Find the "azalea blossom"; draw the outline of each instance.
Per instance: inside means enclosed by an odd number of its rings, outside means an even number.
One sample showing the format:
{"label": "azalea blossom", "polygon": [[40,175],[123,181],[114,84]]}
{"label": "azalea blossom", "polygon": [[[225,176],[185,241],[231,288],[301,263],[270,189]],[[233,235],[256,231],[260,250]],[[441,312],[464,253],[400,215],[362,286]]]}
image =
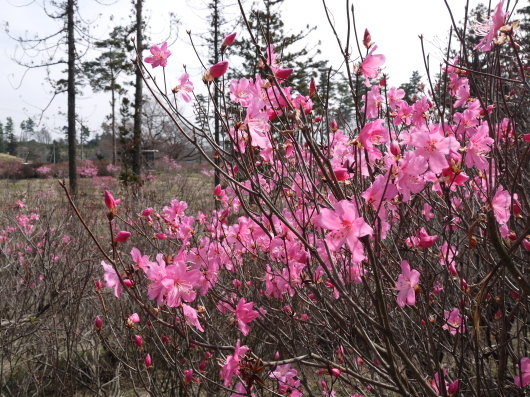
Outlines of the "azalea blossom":
{"label": "azalea blossom", "polygon": [[407,304],[412,306],[416,304],[415,295],[415,288],[419,281],[420,273],[416,270],[411,270],[409,263],[404,259],[401,264],[402,273],[398,277],[396,284],[395,289],[399,291],[397,298],[397,302],[399,306],[403,308]]}
{"label": "azalea blossom", "polygon": [[197,310],[196,310],[190,306],[183,303],[182,306],[183,313],[186,318],[187,323],[191,324],[192,325],[199,330],[199,331],[204,332],[204,330],[200,323],[198,319]]}
{"label": "azalea blossom", "polygon": [[379,68],[383,65],[386,60],[385,55],[379,54],[373,55],[373,52],[378,48],[375,45],[365,58],[361,65],[361,71],[365,78],[365,84],[368,88],[370,85],[370,79],[376,78],[379,73]]}
{"label": "azalea blossom", "polygon": [[247,346],[240,346],[240,340],[238,339],[234,350],[234,354],[226,358],[225,363],[222,367],[220,372],[220,376],[223,381],[224,387],[227,387],[231,384],[233,376],[240,376],[239,363],[242,357],[246,354],[249,349]]}
{"label": "azalea blossom", "polygon": [[120,298],[122,289],[122,285],[120,282],[119,277],[112,265],[107,264],[103,261],[100,262],[105,272],[104,277],[105,282],[106,280],[106,288],[110,288],[114,287],[114,293],[117,298]]}
{"label": "azalea blossom", "polygon": [[167,42],[163,42],[161,46],[155,45],[151,46],[150,51],[152,56],[144,58],[144,62],[152,64],[152,68],[159,66],[165,67],[167,64],[167,58],[172,54],[167,48]]}
{"label": "azalea blossom", "polygon": [[457,308],[453,308],[452,312],[444,311],[444,317],[447,323],[442,326],[442,329],[447,330],[453,335],[455,335],[458,333],[462,333],[466,331],[465,323],[467,320],[467,316],[460,314],[460,310]]}
{"label": "azalea blossom", "polygon": [[185,73],[179,79],[179,85],[178,85],[174,88],[173,88],[172,92],[178,94],[185,102],[190,103],[191,99],[190,93],[193,92],[194,88],[193,84],[189,79],[189,74]]}
{"label": "azalea blossom", "polygon": [[530,358],[526,357],[525,357],[521,359],[520,363],[516,365],[519,369],[520,370],[520,374],[515,377],[514,380],[515,385],[522,388],[530,384]]}
{"label": "azalea blossom", "polygon": [[250,327],[248,323],[256,319],[259,315],[258,311],[253,310],[254,302],[246,302],[245,298],[241,298],[236,308],[235,313],[235,317],[237,321],[240,330],[246,337],[250,331]]}
{"label": "azalea blossom", "polygon": [[501,0],[497,5],[494,10],[493,15],[487,19],[485,23],[476,23],[474,27],[475,29],[475,33],[479,36],[484,36],[482,40],[474,48],[474,50],[479,49],[483,52],[487,52],[492,49],[492,45],[497,37],[498,32],[501,27],[505,25],[505,19],[509,12],[503,12],[504,4],[504,0]]}
{"label": "azalea blossom", "polygon": [[373,229],[367,224],[363,218],[358,216],[357,208],[352,202],[345,200],[341,200],[335,206],[335,210],[325,209],[321,209],[321,213],[317,217],[318,224],[323,228],[332,231],[326,237],[326,241],[332,251],[337,251],[346,243],[350,249],[352,254],[352,262],[359,263],[365,258],[363,245],[358,238],[373,234]]}

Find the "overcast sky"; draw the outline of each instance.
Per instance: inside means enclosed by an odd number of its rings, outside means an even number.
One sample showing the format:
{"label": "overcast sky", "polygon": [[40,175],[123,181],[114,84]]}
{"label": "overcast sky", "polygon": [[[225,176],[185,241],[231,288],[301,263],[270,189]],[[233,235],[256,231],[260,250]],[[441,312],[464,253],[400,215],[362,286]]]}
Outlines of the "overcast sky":
{"label": "overcast sky", "polygon": [[[423,35],[432,70],[439,70],[447,40],[447,34],[451,21],[444,0],[354,0],[355,16],[358,32],[361,38],[365,28],[370,30],[373,39],[379,47],[377,52],[385,54],[387,60],[384,72],[390,75],[389,85],[397,85],[407,82],[414,69],[425,77],[425,72],[419,35]],[[46,71],[42,69],[27,70],[12,59],[38,63],[43,58],[31,53],[24,55],[15,41],[2,31],[0,35],[0,47],[2,58],[0,69],[0,121],[5,122],[6,117],[12,117],[18,134],[20,122],[28,117],[35,117],[46,107],[51,99],[52,88],[46,82]],[[181,21],[178,40],[169,48],[172,52],[166,72],[169,86],[181,75],[185,64],[196,87],[201,85],[202,68],[192,50],[186,30],[190,30],[194,36],[206,31],[207,0],[146,0],[145,4],[152,42],[158,43],[169,35],[169,13],[173,12]],[[309,45],[321,41],[322,58],[330,61],[329,65],[338,68],[342,62],[336,40],[326,19],[322,0],[286,0],[281,8],[282,17],[288,30],[299,31],[307,25],[318,27],[308,38]],[[2,22],[8,23],[10,35],[31,37],[55,33],[62,23],[47,17],[42,6],[42,0],[0,0]],[[130,20],[131,0],[79,0],[80,13],[84,21],[91,23],[91,34],[100,39],[104,39],[115,24],[128,24]],[[108,94],[94,94],[87,86],[77,101],[77,111],[95,134],[110,111]],[[60,128],[66,124],[66,94],[55,98],[45,113],[43,123],[51,130]],[[345,17],[345,0],[326,0],[341,38],[344,44],[347,24]],[[465,0],[448,0],[456,20],[463,20]],[[241,32],[242,27],[235,27],[237,7],[233,6],[227,9],[228,22],[225,33],[230,33],[234,29]],[[55,78],[59,78],[64,65],[59,65],[49,69]],[[86,61],[98,55],[93,51],[86,53]],[[480,1],[470,0],[470,8],[475,7]],[[249,9],[253,0],[247,0],[244,8]],[[234,4],[235,0],[222,0],[228,4]],[[53,55],[58,59],[63,55],[59,52]]]}

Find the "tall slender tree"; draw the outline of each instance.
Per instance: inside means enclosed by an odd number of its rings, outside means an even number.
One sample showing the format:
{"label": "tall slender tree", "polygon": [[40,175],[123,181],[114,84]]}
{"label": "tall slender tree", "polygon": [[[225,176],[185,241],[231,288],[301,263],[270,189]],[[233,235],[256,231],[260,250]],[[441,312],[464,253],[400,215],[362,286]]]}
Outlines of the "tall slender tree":
{"label": "tall slender tree", "polygon": [[124,93],[124,86],[120,79],[120,75],[131,75],[134,70],[129,58],[128,53],[133,49],[130,42],[127,29],[121,26],[117,26],[111,32],[106,40],[98,41],[94,43],[94,47],[103,51],[98,58],[93,61],[83,63],[83,70],[94,92],[102,91],[111,93],[111,101],[110,99],[111,111],[110,118],[112,138],[112,164],[116,166],[116,135],[117,131],[116,116],[116,106],[119,95]]}
{"label": "tall slender tree", "polygon": [[[317,47],[299,47],[300,42],[317,28],[307,26],[307,28],[297,33],[285,34],[285,25],[282,19],[281,7],[285,0],[262,0],[260,4],[256,3],[248,17],[248,22],[263,55],[269,43],[275,46],[275,52],[285,68],[293,67],[295,71],[289,78],[294,88],[300,93],[307,94],[311,77],[317,78],[321,70],[326,68],[326,61],[315,60],[320,51]],[[257,73],[265,74],[264,70],[259,68],[259,61],[258,52],[255,45],[248,34],[244,34],[235,41],[234,48],[235,54],[243,58],[242,66],[235,69],[234,78],[248,77],[253,78]],[[246,25],[242,30],[246,32]]]}
{"label": "tall slender tree", "polygon": [[13,121],[11,117],[7,117],[5,126],[4,127],[4,131],[6,138],[7,142],[6,143],[6,150],[8,154],[14,156],[16,153],[17,145],[18,145],[15,134],[14,133],[14,125]]}
{"label": "tall slender tree", "polygon": [[[75,17],[78,10],[77,0],[51,1],[45,1],[43,9],[47,17],[63,22],[61,28],[56,32],[47,36],[33,38],[11,37],[19,43],[24,50],[37,51],[47,56],[42,62],[38,63],[19,61],[19,63],[29,69],[40,68],[47,68],[57,65],[66,65],[66,79],[54,81],[50,80],[54,89],[52,100],[60,93],[67,93],[68,146],[69,170],[69,184],[71,192],[75,195],[77,191],[76,142],[76,116],[75,109],[77,65],[76,39],[75,34],[76,30],[81,31],[81,24],[77,23]],[[67,56],[66,60],[60,55],[64,49]],[[54,57],[49,58],[50,53],[58,54]],[[6,30],[9,35],[9,25],[6,25]]]}
{"label": "tall slender tree", "polygon": [[[133,146],[132,149],[132,170],[136,177],[140,179],[141,171],[141,161],[142,157],[141,148],[141,134],[142,112],[143,90],[143,83],[141,71],[138,66],[136,69],[135,89],[134,108]],[[144,47],[142,31],[144,27],[142,14],[143,4],[143,0],[136,0],[136,4],[135,8],[136,12],[136,47],[140,56]],[[141,62],[140,58],[137,63]]]}
{"label": "tall slender tree", "polygon": [[6,144],[4,130],[4,126],[2,122],[0,122],[0,153],[1,153],[5,152],[5,148]]}

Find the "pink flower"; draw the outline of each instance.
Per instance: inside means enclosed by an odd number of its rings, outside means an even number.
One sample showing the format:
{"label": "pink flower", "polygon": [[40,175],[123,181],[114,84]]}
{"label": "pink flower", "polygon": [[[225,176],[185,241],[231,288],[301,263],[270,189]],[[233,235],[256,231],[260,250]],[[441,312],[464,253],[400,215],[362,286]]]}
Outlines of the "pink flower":
{"label": "pink flower", "polygon": [[418,232],[417,236],[410,237],[406,239],[407,245],[413,247],[429,248],[434,245],[438,238],[439,237],[435,235],[429,236],[424,228],[422,227]]}
{"label": "pink flower", "polygon": [[321,209],[321,213],[317,217],[317,221],[320,227],[332,231],[326,237],[326,241],[332,251],[337,251],[346,243],[350,249],[352,254],[351,262],[359,263],[365,258],[363,245],[358,239],[361,237],[373,234],[373,229],[365,222],[363,218],[358,216],[357,208],[354,204],[346,200],[341,200],[335,206],[335,210],[325,209]]}
{"label": "pink flower", "polygon": [[479,49],[483,52],[487,52],[492,49],[492,45],[497,37],[497,33],[500,28],[505,25],[505,19],[509,12],[503,12],[504,0],[501,0],[497,5],[494,10],[493,16],[489,17],[487,21],[481,24],[476,22],[475,27],[475,33],[479,36],[484,36],[482,40],[474,48],[474,50]]}
{"label": "pink flower", "polygon": [[133,260],[139,268],[144,269],[144,271],[148,268],[150,264],[149,257],[146,255],[142,255],[138,248],[134,247],[131,251],[131,256]]}
{"label": "pink flower", "polygon": [[115,287],[114,288],[115,297],[120,298],[122,289],[122,285],[117,274],[115,270],[112,266],[107,264],[103,260],[101,263],[105,272],[104,277],[105,282],[106,280],[106,287],[109,288]]}
{"label": "pink flower", "polygon": [[500,185],[497,190],[496,193],[491,202],[495,217],[497,221],[501,226],[507,223],[510,217],[511,197],[509,192],[502,189],[504,188]]}
{"label": "pink flower", "polygon": [[115,238],[117,242],[121,242],[122,243],[128,240],[131,235],[131,233],[127,231],[119,231]]}
{"label": "pink flower", "polygon": [[204,332],[204,330],[201,325],[198,319],[197,312],[197,310],[196,310],[190,306],[183,303],[182,305],[183,313],[186,318],[187,323],[188,323],[192,325],[199,330],[199,331]]}
{"label": "pink flower", "polygon": [[369,78],[370,79],[376,78],[379,73],[379,68],[386,60],[385,56],[381,54],[373,55],[373,52],[378,48],[375,45],[364,60],[361,65],[361,71],[365,77],[365,85],[369,88],[370,84]]}
{"label": "pink flower", "polygon": [[278,365],[274,371],[273,371],[269,377],[277,379],[279,383],[288,383],[288,380],[293,378],[298,375],[297,374],[297,370],[292,368],[291,369],[291,364],[286,364],[282,365]]}
{"label": "pink flower", "polygon": [[173,265],[169,265],[165,269],[166,276],[160,281],[161,286],[165,289],[166,301],[167,306],[172,307],[178,307],[183,301],[190,302],[194,301],[196,297],[196,293],[193,288],[198,282],[202,274],[199,269],[195,269],[187,271],[187,266],[182,260]]}
{"label": "pink flower", "polygon": [[234,351],[234,355],[226,357],[225,363],[222,367],[220,372],[220,376],[224,382],[224,386],[227,387],[231,384],[233,376],[240,376],[239,365],[241,358],[248,352],[249,348],[245,346],[240,346],[240,341],[238,338]]}
{"label": "pink flower", "polygon": [[415,287],[419,281],[420,273],[416,270],[411,270],[409,264],[406,260],[402,260],[401,265],[402,273],[398,277],[396,284],[395,289],[399,291],[397,298],[397,302],[399,306],[403,308],[406,304],[411,305],[415,305]]}
{"label": "pink flower", "polygon": [[520,364],[516,365],[520,370],[521,371],[520,375],[516,376],[514,380],[515,385],[522,388],[530,384],[530,358],[526,357],[525,357],[521,359]]}
{"label": "pink flower", "polygon": [[172,89],[172,92],[180,95],[181,99],[188,103],[192,100],[191,99],[190,93],[193,92],[194,88],[193,84],[189,79],[189,74],[185,73],[179,79],[179,85]]}
{"label": "pink flower", "polygon": [[458,333],[462,333],[466,331],[465,322],[467,320],[467,316],[462,316],[458,308],[454,308],[451,312],[447,311],[444,312],[444,317],[447,323],[442,326],[442,329],[447,330],[453,335],[455,335]]}
{"label": "pink flower", "polygon": [[107,190],[106,189],[104,199],[106,207],[110,210],[111,210],[115,209],[119,203],[120,205],[121,199],[116,200],[114,199],[112,194]]}
{"label": "pink flower", "polygon": [[151,46],[150,51],[152,56],[144,58],[145,63],[151,63],[153,68],[160,66],[165,67],[167,64],[167,58],[172,54],[167,48],[167,42],[163,42],[160,48],[156,45]]}
{"label": "pink flower", "polygon": [[254,302],[246,302],[245,298],[241,298],[236,308],[235,313],[235,317],[238,323],[239,328],[242,333],[246,336],[250,333],[250,327],[248,323],[259,317],[259,313],[257,311],[253,310]]}

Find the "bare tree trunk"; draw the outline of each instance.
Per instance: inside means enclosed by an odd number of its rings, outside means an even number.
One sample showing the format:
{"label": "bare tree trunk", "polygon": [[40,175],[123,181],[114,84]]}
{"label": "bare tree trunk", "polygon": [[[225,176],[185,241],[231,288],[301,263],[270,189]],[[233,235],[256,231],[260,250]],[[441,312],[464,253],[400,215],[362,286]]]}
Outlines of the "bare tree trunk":
{"label": "bare tree trunk", "polygon": [[111,100],[112,114],[111,126],[112,130],[112,165],[115,166],[116,164],[116,124],[115,119],[116,121],[115,108],[115,90],[114,86],[115,82],[113,78],[112,85],[112,93],[111,91],[112,96]]}
{"label": "bare tree trunk", "polygon": [[[214,29],[214,64],[217,64],[219,61],[219,0],[214,0],[214,15],[213,19]],[[218,148],[220,145],[220,123],[219,116],[217,112],[219,108],[219,93],[217,87],[219,80],[218,78],[215,79],[214,94],[214,124],[215,142]],[[214,182],[214,186],[220,185],[220,175],[218,167],[216,167],[215,172]],[[216,166],[219,166],[220,162],[219,156],[214,154],[214,159]]]}
{"label": "bare tree trunk", "polygon": [[[140,177],[141,167],[141,131],[142,109],[142,77],[140,69],[136,68],[136,75],[135,108],[134,120],[132,164],[132,171],[136,176]],[[143,49],[142,30],[142,0],[137,0],[136,7],[136,43],[139,54],[141,54]]]}
{"label": "bare tree trunk", "polygon": [[75,113],[75,50],[74,27],[74,8],[75,0],[68,0],[67,5],[67,21],[68,43],[68,87],[67,91],[68,97],[67,113],[68,123],[68,146],[69,168],[69,184],[72,195],[77,195],[77,183],[76,150],[76,136]]}

